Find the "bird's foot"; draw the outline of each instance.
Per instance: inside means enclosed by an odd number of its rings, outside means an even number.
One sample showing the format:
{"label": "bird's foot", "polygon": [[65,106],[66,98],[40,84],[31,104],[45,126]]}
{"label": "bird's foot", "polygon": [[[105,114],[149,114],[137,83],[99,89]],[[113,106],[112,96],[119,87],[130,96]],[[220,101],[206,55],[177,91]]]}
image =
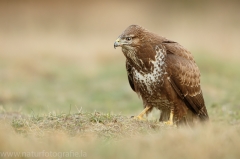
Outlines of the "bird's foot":
{"label": "bird's foot", "polygon": [[137,116],[133,116],[130,118],[136,119],[134,120],[144,121],[148,119],[143,118],[143,117],[151,107],[147,106],[146,106],[142,112]]}
{"label": "bird's foot", "polygon": [[169,126],[174,126],[173,118],[174,114],[174,110],[172,109],[171,108],[170,116],[168,121],[164,121],[163,124]]}
{"label": "bird's foot", "polygon": [[169,126],[173,126],[175,124],[170,120],[166,121],[162,123]]}
{"label": "bird's foot", "polygon": [[133,119],[140,121],[146,121],[148,119],[141,117],[143,116],[137,115],[139,116],[132,116]]}

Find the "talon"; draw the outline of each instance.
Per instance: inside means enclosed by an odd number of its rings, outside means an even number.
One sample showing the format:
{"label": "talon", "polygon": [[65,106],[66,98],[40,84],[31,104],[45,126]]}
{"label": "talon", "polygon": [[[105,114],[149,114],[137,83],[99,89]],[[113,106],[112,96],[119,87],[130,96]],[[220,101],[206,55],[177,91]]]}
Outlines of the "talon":
{"label": "talon", "polygon": [[141,121],[145,121],[147,119],[142,117],[143,116],[134,116],[133,119]]}

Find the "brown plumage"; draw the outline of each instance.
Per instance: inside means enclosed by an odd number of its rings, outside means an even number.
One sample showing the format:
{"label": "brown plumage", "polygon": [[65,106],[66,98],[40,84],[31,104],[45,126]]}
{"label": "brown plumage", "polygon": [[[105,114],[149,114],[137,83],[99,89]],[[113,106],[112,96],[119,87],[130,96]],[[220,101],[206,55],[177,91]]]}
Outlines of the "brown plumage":
{"label": "brown plumage", "polygon": [[205,121],[209,119],[206,107],[205,106],[200,84],[200,72],[193,58],[192,54],[179,44],[178,43],[167,39],[156,34],[152,33],[140,26],[136,25],[131,25],[124,31],[114,43],[114,47],[122,46],[122,51],[126,58],[126,66],[130,87],[143,99],[144,110],[137,118],[141,119],[144,114],[150,112],[155,107],[161,111],[160,120],[161,121],[171,125],[174,123],[191,125],[199,121]]}

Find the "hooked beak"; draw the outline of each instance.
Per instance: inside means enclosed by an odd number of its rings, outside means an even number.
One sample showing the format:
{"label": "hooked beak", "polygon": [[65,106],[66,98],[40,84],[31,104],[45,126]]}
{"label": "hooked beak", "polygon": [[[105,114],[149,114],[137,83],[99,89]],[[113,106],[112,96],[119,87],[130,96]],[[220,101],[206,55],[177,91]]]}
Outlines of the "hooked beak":
{"label": "hooked beak", "polygon": [[117,49],[115,48],[121,46],[120,39],[119,37],[115,42],[114,45],[114,49]]}

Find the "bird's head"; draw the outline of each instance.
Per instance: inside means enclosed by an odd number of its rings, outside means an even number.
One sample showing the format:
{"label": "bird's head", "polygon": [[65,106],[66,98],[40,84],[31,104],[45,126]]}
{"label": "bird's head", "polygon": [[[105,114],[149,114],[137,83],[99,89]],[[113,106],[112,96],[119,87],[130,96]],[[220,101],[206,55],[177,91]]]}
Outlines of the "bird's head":
{"label": "bird's head", "polygon": [[128,27],[117,39],[114,44],[114,48],[118,47],[122,47],[123,50],[129,50],[136,49],[136,47],[140,46],[141,37],[142,37],[141,35],[144,30],[145,32],[145,29],[137,25],[132,25]]}
{"label": "bird's head", "polygon": [[122,47],[122,51],[126,58],[133,64],[137,67],[140,68],[151,68],[149,60],[150,61],[154,61],[155,59],[156,52],[155,47],[156,49],[156,43],[160,43],[160,41],[161,37],[156,35],[156,34],[150,32],[144,28],[140,26],[136,25],[131,25],[118,37],[114,44],[114,48],[118,47]]}

